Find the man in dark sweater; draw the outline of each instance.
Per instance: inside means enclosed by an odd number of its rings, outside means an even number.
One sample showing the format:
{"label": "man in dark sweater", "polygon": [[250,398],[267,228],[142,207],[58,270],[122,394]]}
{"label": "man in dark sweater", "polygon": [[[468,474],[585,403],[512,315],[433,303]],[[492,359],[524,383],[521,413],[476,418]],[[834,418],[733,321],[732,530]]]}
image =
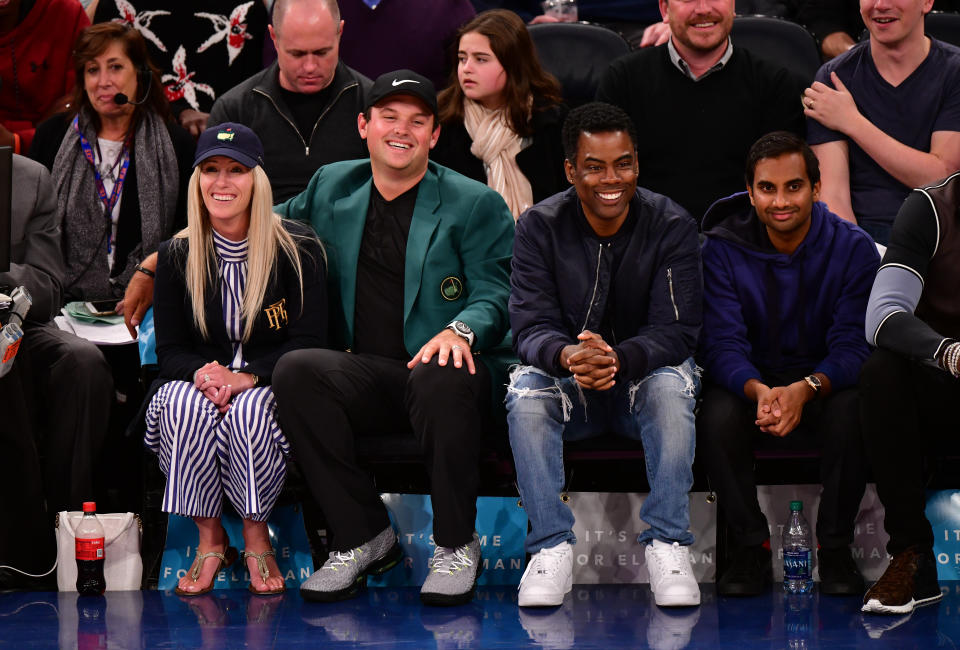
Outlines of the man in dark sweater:
{"label": "man in dark sweater", "polygon": [[758,503],[753,471],[753,447],[781,449],[820,448],[822,493],[817,521],[821,594],[862,594],[863,582],[848,548],[866,481],[866,465],[861,443],[856,384],[861,365],[870,352],[860,333],[868,296],[879,261],[875,245],[863,231],[840,219],[818,200],[820,175],[816,157],[804,142],[792,134],[777,132],[763,137],[751,148],[746,165],[747,190],[714,203],[704,217],[704,325],[699,359],[706,373],[698,426],[698,446],[725,517],[733,552],[716,586],[720,595],[757,595],[769,587],[771,576],[770,527]]}
{"label": "man in dark sweater", "polygon": [[798,98],[803,86],[801,79],[731,44],[729,36],[734,14],[734,0],[709,0],[695,3],[661,0],[660,7],[673,35],[666,45],[634,52],[614,61],[601,80],[596,99],[622,107],[631,117],[638,130],[639,178],[645,187],[676,200],[699,221],[712,201],[742,189],[743,163],[750,145],[763,134],[780,129],[803,134],[803,118]]}

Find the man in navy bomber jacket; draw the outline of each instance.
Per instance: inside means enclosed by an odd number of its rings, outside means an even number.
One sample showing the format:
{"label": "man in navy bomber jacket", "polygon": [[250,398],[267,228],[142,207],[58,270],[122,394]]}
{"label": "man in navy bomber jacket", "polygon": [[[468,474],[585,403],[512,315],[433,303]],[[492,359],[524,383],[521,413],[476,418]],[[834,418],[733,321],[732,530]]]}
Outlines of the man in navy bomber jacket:
{"label": "man in navy bomber jacket", "polygon": [[512,373],[507,398],[509,432],[523,505],[532,524],[525,546],[532,557],[520,584],[519,606],[558,606],[572,586],[573,514],[560,496],[564,485],[562,440],[584,438],[609,431],[643,440],[650,491],[639,515],[650,526],[640,534],[656,604],[663,606],[698,606],[701,593],[691,570],[688,492],[691,488],[695,438],[693,409],[699,388],[699,372],[692,359],[701,320],[701,277],[696,223],[683,208],[669,198],[637,187],[636,133],[630,119],[620,108],[593,102],[570,112],[563,129],[566,177],[575,186],[530,208],[518,220],[512,261],[510,315],[515,347],[522,364]]}

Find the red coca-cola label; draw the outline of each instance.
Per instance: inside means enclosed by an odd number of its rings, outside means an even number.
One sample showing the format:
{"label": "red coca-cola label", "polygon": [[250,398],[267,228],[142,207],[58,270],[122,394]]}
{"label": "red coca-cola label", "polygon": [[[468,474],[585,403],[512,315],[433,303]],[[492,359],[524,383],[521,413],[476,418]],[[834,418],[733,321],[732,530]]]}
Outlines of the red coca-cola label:
{"label": "red coca-cola label", "polygon": [[22,340],[21,338],[9,345],[3,358],[2,359],[2,363],[6,363],[10,360],[14,358],[17,353],[19,347]]}
{"label": "red coca-cola label", "polygon": [[104,538],[100,538],[84,539],[76,539],[75,547],[76,559],[83,561],[104,560]]}

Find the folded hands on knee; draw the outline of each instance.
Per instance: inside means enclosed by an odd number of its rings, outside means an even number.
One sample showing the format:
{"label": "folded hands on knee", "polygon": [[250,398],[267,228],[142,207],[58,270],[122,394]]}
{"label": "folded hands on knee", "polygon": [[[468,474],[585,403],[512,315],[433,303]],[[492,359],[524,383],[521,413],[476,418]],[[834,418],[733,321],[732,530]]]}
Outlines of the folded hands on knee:
{"label": "folded hands on knee", "polygon": [[199,368],[194,374],[193,381],[195,388],[215,405],[220,413],[224,413],[229,409],[231,399],[239,393],[252,387],[253,383],[251,376],[244,373],[235,373],[214,360]]}
{"label": "folded hands on knee", "polygon": [[618,370],[619,362],[617,355],[611,346],[604,341],[600,335],[584,330],[577,337],[580,342],[575,345],[568,345],[563,348],[560,355],[560,364],[569,371],[580,386],[585,389],[606,390],[613,387],[616,383],[615,376]]}

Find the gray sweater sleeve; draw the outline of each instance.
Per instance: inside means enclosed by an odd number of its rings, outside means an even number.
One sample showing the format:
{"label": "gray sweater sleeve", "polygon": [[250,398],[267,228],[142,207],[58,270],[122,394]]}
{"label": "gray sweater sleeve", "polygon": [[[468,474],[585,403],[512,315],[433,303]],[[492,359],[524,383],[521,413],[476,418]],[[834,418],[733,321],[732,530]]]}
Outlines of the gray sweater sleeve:
{"label": "gray sweater sleeve", "polygon": [[896,218],[888,249],[883,259],[872,289],[866,313],[865,332],[867,340],[870,344],[896,352],[909,358],[934,364],[948,339],[941,335],[914,314],[922,293],[929,262],[937,248],[939,232],[936,213],[930,200],[922,190],[915,190],[905,201]]}
{"label": "gray sweater sleeve", "polygon": [[32,160],[15,155],[13,159],[13,170],[12,179],[14,191],[12,206],[13,236],[11,244],[11,263],[9,272],[0,273],[0,283],[13,287],[24,285],[34,299],[27,316],[28,320],[44,324],[58,313],[61,305],[64,265],[60,247],[61,229],[56,217],[56,190],[50,175],[46,168]]}

